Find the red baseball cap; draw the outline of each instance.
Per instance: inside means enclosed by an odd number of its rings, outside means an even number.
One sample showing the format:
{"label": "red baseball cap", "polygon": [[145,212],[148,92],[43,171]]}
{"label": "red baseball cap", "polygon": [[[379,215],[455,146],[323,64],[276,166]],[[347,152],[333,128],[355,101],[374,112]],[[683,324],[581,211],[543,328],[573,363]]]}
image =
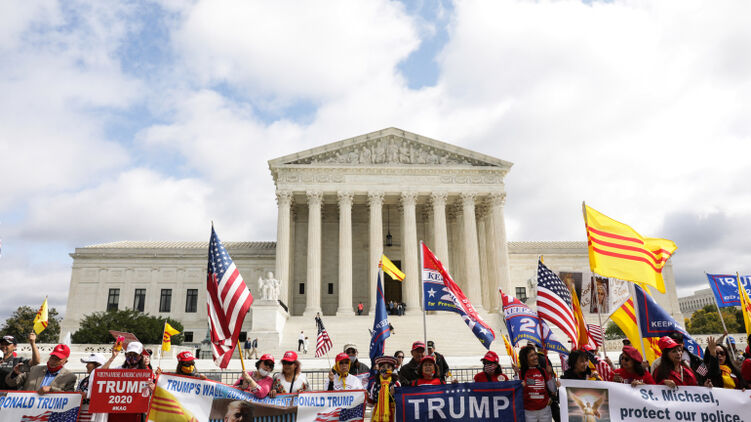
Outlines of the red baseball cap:
{"label": "red baseball cap", "polygon": [[499,358],[497,354],[493,351],[488,351],[485,355],[481,360],[483,360],[497,363],[499,362]]}
{"label": "red baseball cap", "polygon": [[273,364],[275,361],[273,355],[269,354],[263,354],[260,358],[259,360],[262,361],[271,361]]}
{"label": "red baseball cap", "polygon": [[420,364],[421,366],[424,362],[429,361],[430,361],[435,364],[436,361],[434,356],[432,355],[426,355],[421,359]]}
{"label": "red baseball cap", "polygon": [[70,349],[67,345],[63,344],[57,344],[53,350],[50,354],[52,356],[58,357],[60,359],[66,359],[69,357],[70,353]]}
{"label": "red baseball cap", "polygon": [[671,338],[666,336],[661,338],[658,341],[658,346],[659,346],[661,350],[668,350],[679,346],[680,345]]}
{"label": "red baseball cap", "polygon": [[293,362],[297,361],[298,355],[293,351],[287,351],[286,353],[285,351],[283,358],[280,360],[283,362]]}
{"label": "red baseball cap", "polygon": [[350,358],[348,354],[342,352],[336,355],[335,362],[337,362],[337,363],[343,360],[348,360],[349,362]]}
{"label": "red baseball cap", "polygon": [[623,346],[622,351],[631,359],[639,363],[640,363],[644,360],[638,350],[634,347],[629,345],[625,345],[627,346]]}
{"label": "red baseball cap", "polygon": [[412,346],[412,349],[413,351],[419,348],[426,349],[425,344],[421,341],[415,341]]}
{"label": "red baseball cap", "polygon": [[196,359],[190,351],[183,351],[177,355],[177,358],[179,362],[188,362],[193,361]]}

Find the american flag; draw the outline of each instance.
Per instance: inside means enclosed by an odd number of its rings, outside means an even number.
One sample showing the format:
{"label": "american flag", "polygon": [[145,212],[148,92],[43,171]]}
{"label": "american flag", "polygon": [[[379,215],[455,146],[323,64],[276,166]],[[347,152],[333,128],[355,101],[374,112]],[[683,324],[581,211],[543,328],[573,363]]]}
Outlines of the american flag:
{"label": "american flag", "polygon": [[364,417],[364,403],[351,408],[338,408],[324,412],[320,412],[316,415],[315,422],[348,422],[363,421]]}
{"label": "american flag", "polygon": [[227,367],[235,347],[237,344],[243,321],[253,301],[253,297],[238,270],[217,235],[212,225],[211,237],[209,242],[207,280],[207,305],[213,355],[216,364],[223,369]]}
{"label": "american flag", "polygon": [[324,355],[332,348],[333,344],[323,324],[322,320],[319,316],[315,316],[315,320],[317,327],[317,343],[316,348],[315,357],[321,357]]}
{"label": "american flag", "polygon": [[559,327],[571,340],[572,344],[577,344],[578,335],[577,324],[576,320],[574,316],[571,295],[565,283],[555,274],[544,265],[541,260],[538,261],[537,282],[537,305],[538,315],[543,319]]}
{"label": "american flag", "polygon": [[78,417],[79,407],[74,408],[63,412],[56,412],[48,411],[42,414],[38,415],[25,415],[21,418],[20,422],[76,422]]}
{"label": "american flag", "polygon": [[603,381],[612,381],[614,374],[609,364],[603,359],[591,352],[587,352],[588,357],[591,363],[594,368],[599,374]]}
{"label": "american flag", "polygon": [[596,347],[602,347],[603,341],[603,334],[602,327],[597,324],[587,324],[587,328],[590,338],[590,339],[594,341]]}

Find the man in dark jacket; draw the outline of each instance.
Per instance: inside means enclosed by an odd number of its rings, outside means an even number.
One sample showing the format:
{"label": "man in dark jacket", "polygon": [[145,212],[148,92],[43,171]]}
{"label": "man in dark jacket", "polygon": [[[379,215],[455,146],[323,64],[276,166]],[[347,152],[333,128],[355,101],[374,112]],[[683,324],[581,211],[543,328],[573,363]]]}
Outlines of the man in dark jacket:
{"label": "man in dark jacket", "polygon": [[350,366],[349,373],[356,376],[362,374],[369,373],[369,367],[363,363],[358,360],[358,351],[356,345],[352,344],[346,344],[343,351],[349,356],[351,362]]}
{"label": "man in dark jacket", "polygon": [[422,360],[425,355],[425,344],[421,341],[415,341],[412,346],[411,352],[412,358],[410,361],[399,368],[399,381],[401,385],[409,385],[419,377],[418,370],[420,361]]}
{"label": "man in dark jacket", "polygon": [[450,369],[444,356],[441,354],[435,351],[435,342],[431,340],[427,342],[427,349],[428,355],[431,355],[435,357],[439,376],[444,383],[446,382],[446,377],[450,375]]}

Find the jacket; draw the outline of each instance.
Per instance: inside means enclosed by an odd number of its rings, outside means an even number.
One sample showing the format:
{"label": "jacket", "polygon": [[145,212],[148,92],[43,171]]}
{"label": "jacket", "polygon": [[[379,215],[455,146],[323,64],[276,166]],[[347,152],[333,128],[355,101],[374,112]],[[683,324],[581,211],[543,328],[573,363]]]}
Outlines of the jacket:
{"label": "jacket", "polygon": [[[24,372],[17,375],[13,371],[6,376],[6,383],[9,387],[14,388],[21,386],[20,390],[27,391],[38,391],[41,387],[43,381],[47,371],[47,366],[44,364],[33,366],[28,373]],[[52,392],[71,392],[75,390],[76,375],[63,367],[49,385]]]}

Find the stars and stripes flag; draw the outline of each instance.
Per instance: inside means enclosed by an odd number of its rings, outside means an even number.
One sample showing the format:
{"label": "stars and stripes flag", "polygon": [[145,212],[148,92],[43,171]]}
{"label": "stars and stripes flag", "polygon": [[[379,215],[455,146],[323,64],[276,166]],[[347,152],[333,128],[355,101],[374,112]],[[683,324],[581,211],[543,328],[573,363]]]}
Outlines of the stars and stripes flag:
{"label": "stars and stripes flag", "polygon": [[363,403],[351,408],[337,408],[317,413],[315,420],[315,422],[346,422],[363,421],[364,417],[364,403]]}
{"label": "stars and stripes flag", "polygon": [[217,235],[212,224],[208,255],[207,286],[207,306],[212,350],[215,363],[222,369],[227,367],[238,340],[244,319],[253,301],[253,297],[238,270]]}
{"label": "stars and stripes flag", "polygon": [[574,315],[571,294],[565,283],[554,273],[543,264],[541,260],[538,260],[537,283],[537,307],[538,315],[544,320],[560,328],[571,341],[573,345],[578,345],[578,330],[577,321]]}
{"label": "stars and stripes flag", "polygon": [[603,341],[603,334],[602,327],[597,324],[587,324],[587,328],[591,340],[594,341],[596,347],[602,347]]}
{"label": "stars and stripes flag", "polygon": [[333,344],[323,324],[321,317],[316,315],[315,320],[317,327],[317,341],[316,348],[315,357],[322,357],[332,348]]}
{"label": "stars and stripes flag", "polygon": [[61,412],[57,412],[47,411],[41,414],[37,415],[24,415],[19,422],[76,422],[78,418],[79,408],[78,406],[67,411]]}

